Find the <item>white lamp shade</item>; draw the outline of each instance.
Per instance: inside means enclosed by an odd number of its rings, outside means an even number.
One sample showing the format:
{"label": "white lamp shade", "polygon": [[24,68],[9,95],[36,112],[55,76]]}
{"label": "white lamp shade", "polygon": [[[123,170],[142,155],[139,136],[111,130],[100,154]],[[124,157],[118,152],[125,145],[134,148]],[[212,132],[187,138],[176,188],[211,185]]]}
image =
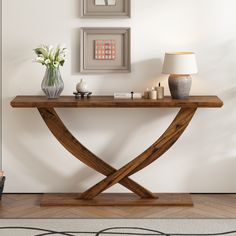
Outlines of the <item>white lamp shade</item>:
{"label": "white lamp shade", "polygon": [[174,53],[166,53],[165,56],[162,73],[165,74],[188,75],[192,74],[196,74],[198,71],[197,66],[195,53],[189,52],[178,52]]}

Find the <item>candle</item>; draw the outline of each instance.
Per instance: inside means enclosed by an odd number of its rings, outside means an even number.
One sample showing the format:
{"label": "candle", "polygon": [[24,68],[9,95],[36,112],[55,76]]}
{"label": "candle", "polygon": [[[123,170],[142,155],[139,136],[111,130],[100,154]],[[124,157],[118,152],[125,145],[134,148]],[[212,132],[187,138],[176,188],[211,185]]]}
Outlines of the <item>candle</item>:
{"label": "candle", "polygon": [[161,83],[159,83],[159,86],[155,87],[155,89],[157,92],[157,99],[164,99],[164,87],[161,86]]}
{"label": "candle", "polygon": [[157,98],[157,92],[152,86],[152,89],[149,94],[149,99],[156,100]]}
{"label": "candle", "polygon": [[144,90],[144,99],[149,99],[149,89],[147,88],[145,92]]}

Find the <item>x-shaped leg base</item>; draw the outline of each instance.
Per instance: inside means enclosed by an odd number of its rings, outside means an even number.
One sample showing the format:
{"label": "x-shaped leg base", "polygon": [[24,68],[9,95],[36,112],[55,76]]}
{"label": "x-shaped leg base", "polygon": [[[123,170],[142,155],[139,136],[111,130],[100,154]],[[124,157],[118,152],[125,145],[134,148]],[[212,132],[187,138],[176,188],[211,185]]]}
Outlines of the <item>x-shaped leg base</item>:
{"label": "x-shaped leg base", "polygon": [[[131,205],[125,202],[129,199],[139,205],[156,205],[158,201],[166,203],[162,205],[169,205],[168,202],[163,201],[164,198],[171,198],[170,196],[155,194],[148,190],[131,179],[129,177],[146,167],[156,160],[166,152],[178,139],[187,127],[198,108],[181,108],[177,115],[169,127],[157,141],[140,155],[128,163],[118,170],[117,170],[99,158],[80,143],[69,131],[65,126],[53,108],[37,108],[48,127],[57,139],[68,151],[85,164],[107,177],[83,193],[78,195],[74,194],[66,197],[66,198],[61,195],[57,195],[58,204],[52,194],[49,198],[49,201],[44,201],[44,205],[49,205],[50,201],[53,205],[61,205],[58,203],[68,202],[64,205],[84,205],[97,205],[99,197],[104,204],[101,205],[116,205],[117,199],[122,198],[119,194],[112,194],[110,204],[107,195],[101,193],[119,182],[121,184],[138,196],[138,198],[129,194],[123,199],[124,205]],[[179,195],[171,200],[180,199],[178,202],[183,205],[192,205],[191,199],[186,195]],[[181,200],[184,196],[186,204]],[[163,199],[158,199],[161,195]]]}

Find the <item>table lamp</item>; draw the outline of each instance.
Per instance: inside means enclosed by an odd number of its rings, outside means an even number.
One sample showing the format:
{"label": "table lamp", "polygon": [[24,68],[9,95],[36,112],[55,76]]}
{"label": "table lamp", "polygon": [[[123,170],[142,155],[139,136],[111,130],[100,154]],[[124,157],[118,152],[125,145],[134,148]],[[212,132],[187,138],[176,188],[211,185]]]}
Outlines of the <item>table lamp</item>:
{"label": "table lamp", "polygon": [[166,53],[165,56],[162,73],[165,74],[170,74],[169,79],[169,87],[171,95],[173,99],[184,99],[189,97],[192,81],[191,74],[196,74],[198,71],[196,61],[195,53],[191,52],[175,52],[173,53]]}

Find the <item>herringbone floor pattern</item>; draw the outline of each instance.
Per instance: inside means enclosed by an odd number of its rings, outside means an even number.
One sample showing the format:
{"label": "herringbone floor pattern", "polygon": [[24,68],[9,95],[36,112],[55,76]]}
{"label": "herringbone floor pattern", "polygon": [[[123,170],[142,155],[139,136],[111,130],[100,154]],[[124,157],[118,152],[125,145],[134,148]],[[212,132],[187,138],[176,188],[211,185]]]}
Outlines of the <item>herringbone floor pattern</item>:
{"label": "herringbone floor pattern", "polygon": [[194,207],[40,207],[39,202],[42,195],[40,194],[5,194],[0,204],[0,218],[49,218],[88,218],[173,218],[236,218],[236,194],[193,194],[192,196],[194,203]]}

